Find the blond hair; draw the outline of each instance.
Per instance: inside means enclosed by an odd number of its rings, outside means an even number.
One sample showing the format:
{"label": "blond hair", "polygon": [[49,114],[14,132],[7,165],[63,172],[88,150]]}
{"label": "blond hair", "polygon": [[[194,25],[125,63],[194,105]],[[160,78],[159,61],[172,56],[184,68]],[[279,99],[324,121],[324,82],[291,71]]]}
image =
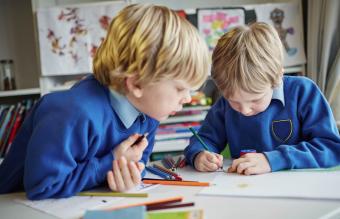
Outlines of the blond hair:
{"label": "blond hair", "polygon": [[204,41],[199,35],[197,30],[185,19],[180,17],[173,11],[166,7],[146,4],[133,4],[126,7],[115,17],[111,23],[106,37],[99,48],[94,58],[93,65],[93,71],[96,78],[103,84],[109,86],[122,93],[126,92],[124,80],[127,76],[134,75],[138,75],[137,83],[142,85],[158,81],[162,79],[181,79],[186,81],[195,89],[202,85],[207,77],[210,65],[208,48]]}
{"label": "blond hair", "polygon": [[240,89],[249,93],[260,93],[270,84],[272,88],[278,86],[281,82],[282,78],[283,60],[282,44],[276,30],[268,24],[259,22],[246,26],[240,26],[232,29],[220,38],[214,51],[212,57],[213,62],[212,67],[212,77],[220,90],[226,98],[228,98],[233,95],[236,90]]}

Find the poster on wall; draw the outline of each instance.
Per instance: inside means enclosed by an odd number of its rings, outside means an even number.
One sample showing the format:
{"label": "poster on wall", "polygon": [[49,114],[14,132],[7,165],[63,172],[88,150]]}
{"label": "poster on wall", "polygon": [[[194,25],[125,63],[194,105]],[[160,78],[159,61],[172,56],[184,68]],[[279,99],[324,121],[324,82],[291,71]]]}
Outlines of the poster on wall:
{"label": "poster on wall", "polygon": [[290,3],[286,3],[264,4],[243,6],[247,9],[254,9],[257,17],[257,21],[265,22],[271,25],[276,29],[279,34],[281,41],[283,45],[284,61],[284,66],[287,67],[306,63],[306,59],[304,49],[302,14],[301,9],[297,3],[292,2]]}
{"label": "poster on wall", "polygon": [[230,9],[224,8],[226,9],[198,9],[197,12],[198,28],[200,33],[205,40],[211,53],[215,47],[219,38],[226,32],[231,28],[237,26],[245,24],[245,10],[242,8],[236,8]]}
{"label": "poster on wall", "polygon": [[37,12],[38,30],[41,68],[42,75],[63,75],[87,73],[92,72],[92,60],[96,50],[105,37],[110,23],[114,16],[123,8],[127,5],[125,1],[112,1],[114,2],[86,4],[39,9]]}

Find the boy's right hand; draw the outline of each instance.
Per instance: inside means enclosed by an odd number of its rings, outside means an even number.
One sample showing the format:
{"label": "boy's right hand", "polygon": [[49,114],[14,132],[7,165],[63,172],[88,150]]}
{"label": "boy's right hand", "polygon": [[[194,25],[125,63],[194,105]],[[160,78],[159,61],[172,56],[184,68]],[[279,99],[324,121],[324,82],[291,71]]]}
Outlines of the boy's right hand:
{"label": "boy's right hand", "polygon": [[145,136],[141,141],[136,144],[134,144],[136,141],[141,135],[137,134],[134,134],[122,142],[115,148],[114,147],[113,153],[115,158],[119,158],[124,156],[128,161],[134,161],[136,162],[141,160],[144,151],[148,144],[148,140]]}
{"label": "boy's right hand", "polygon": [[123,192],[131,189],[135,187],[140,184],[141,180],[141,173],[145,166],[143,163],[131,161],[127,161],[125,157],[121,157],[113,161],[113,169],[108,172],[107,175],[107,180],[109,187],[112,191]]}
{"label": "boy's right hand", "polygon": [[194,161],[194,165],[197,170],[200,171],[215,171],[221,167],[223,166],[223,156],[219,154],[214,153],[207,151],[201,151],[196,157]]}

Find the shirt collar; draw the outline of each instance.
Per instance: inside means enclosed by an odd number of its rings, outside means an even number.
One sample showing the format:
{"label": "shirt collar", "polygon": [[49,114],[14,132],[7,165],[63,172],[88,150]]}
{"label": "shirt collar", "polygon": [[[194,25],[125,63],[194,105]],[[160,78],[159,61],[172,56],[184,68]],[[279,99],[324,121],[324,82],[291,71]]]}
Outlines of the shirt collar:
{"label": "shirt collar", "polygon": [[145,120],[145,115],[138,111],[129,101],[125,96],[120,94],[114,90],[109,88],[110,92],[110,101],[111,105],[126,128],[130,128],[137,118],[138,118],[141,114]]}
{"label": "shirt collar", "polygon": [[282,101],[280,102],[284,105],[282,106],[285,106],[284,93],[283,85],[283,81],[282,81],[279,86],[274,88],[273,91],[272,99],[276,99],[280,101]]}

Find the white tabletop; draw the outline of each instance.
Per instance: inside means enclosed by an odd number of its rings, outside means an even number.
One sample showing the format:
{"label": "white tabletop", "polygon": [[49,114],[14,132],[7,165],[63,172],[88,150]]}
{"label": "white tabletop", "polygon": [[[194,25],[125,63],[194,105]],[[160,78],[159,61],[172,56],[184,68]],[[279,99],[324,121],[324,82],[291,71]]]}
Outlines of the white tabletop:
{"label": "white tabletop", "polygon": [[[340,218],[340,200],[297,199],[291,198],[262,198],[215,196],[208,196],[198,195],[198,192],[204,187],[169,186],[162,185],[147,191],[150,197],[146,199],[154,199],[160,197],[184,196],[184,202],[195,202],[195,206],[189,208],[177,209],[172,210],[204,209],[204,218],[210,219],[227,218],[272,218],[281,219],[293,218],[300,219],[305,218],[312,219],[316,218],[325,219],[331,219]],[[24,194],[0,195],[0,218],[8,219],[27,218],[33,218],[37,219],[44,218],[56,218],[52,216],[23,205],[17,203],[12,200],[18,197],[22,197]],[[188,180],[211,181],[216,175],[222,173],[204,173],[198,172],[189,167],[179,170],[184,179]],[[118,204],[128,204],[136,202],[141,202],[141,198],[125,198]]]}

